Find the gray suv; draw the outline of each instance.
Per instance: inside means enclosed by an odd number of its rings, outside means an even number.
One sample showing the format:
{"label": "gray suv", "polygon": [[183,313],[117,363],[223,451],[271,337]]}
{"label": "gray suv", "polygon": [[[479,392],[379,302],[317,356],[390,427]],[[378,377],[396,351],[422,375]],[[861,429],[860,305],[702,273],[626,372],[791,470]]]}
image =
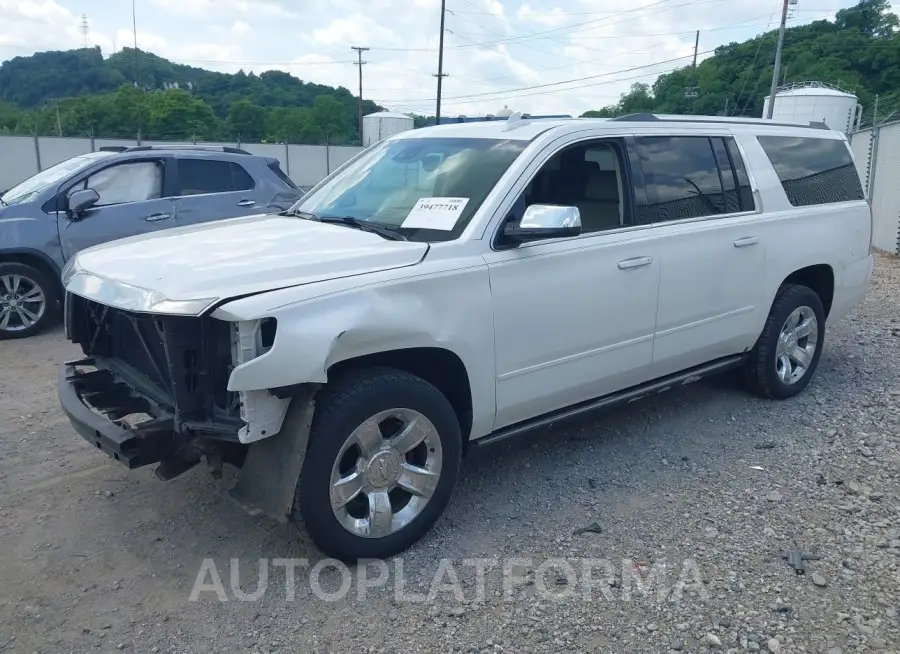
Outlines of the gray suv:
{"label": "gray suv", "polygon": [[287,209],[304,194],[281,169],[278,159],[256,156],[237,148],[190,146],[140,146],[105,150],[77,156],[42,171],[0,195],[0,339],[30,337],[57,319],[63,294],[59,276],[64,263],[81,249],[122,238],[172,227],[262,213],[272,213]]}

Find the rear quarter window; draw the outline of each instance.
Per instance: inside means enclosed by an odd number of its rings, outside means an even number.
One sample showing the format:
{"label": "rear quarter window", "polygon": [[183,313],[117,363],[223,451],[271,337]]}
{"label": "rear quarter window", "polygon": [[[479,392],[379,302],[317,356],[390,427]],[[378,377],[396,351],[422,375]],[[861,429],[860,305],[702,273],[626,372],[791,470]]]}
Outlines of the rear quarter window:
{"label": "rear quarter window", "polygon": [[269,169],[283,182],[288,186],[293,189],[297,189],[298,188],[292,180],[284,172],[280,167],[279,163],[274,161],[268,163]]}
{"label": "rear quarter window", "polygon": [[792,206],[808,206],[851,201],[864,200],[864,195],[858,174],[848,147],[843,140],[806,137],[758,136],[758,140],[774,168]]}

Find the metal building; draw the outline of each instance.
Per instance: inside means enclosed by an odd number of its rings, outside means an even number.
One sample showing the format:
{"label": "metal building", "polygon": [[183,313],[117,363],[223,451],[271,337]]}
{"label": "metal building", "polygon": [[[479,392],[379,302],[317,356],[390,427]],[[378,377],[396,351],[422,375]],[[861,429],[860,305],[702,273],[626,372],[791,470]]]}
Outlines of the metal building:
{"label": "metal building", "polygon": [[[774,104],[772,120],[790,122],[823,122],[831,129],[849,134],[857,129],[862,115],[862,108],[856,96],[835,86],[817,82],[803,82],[782,87],[777,90]],[[766,96],[762,116],[766,117],[770,100],[770,96]]]}

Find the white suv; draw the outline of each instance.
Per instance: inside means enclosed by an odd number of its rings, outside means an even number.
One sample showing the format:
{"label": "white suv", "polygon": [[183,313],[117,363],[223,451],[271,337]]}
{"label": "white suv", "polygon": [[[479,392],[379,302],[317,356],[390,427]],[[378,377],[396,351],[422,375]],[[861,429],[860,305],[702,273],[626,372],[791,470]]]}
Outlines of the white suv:
{"label": "white suv", "polygon": [[750,390],[780,400],[802,391],[812,378],[822,351],[826,326],[847,313],[863,296],[872,272],[870,210],[845,137],[820,125],[789,125],[753,120],[641,115],[609,120],[532,120],[514,114],[510,121],[451,125],[408,131],[370,147],[324,180],[288,212],[169,230],[86,249],[64,271],[67,337],[82,346],[85,357],[60,367],[60,401],[80,435],[130,468],[158,462],[157,475],[168,480],[206,458],[217,474],[225,462],[243,468],[232,494],[245,508],[281,519],[302,518],[316,544],[327,554],[344,559],[391,556],[420,539],[446,508],[466,450],[578,414],[628,401],[731,368],[742,368]]}

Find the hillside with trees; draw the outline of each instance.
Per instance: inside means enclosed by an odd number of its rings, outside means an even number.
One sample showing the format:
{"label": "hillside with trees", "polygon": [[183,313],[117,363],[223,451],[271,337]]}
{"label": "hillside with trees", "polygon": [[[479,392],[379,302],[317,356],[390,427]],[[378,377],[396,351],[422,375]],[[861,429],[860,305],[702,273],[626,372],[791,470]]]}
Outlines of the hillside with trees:
{"label": "hillside with trees", "polygon": [[[356,97],[347,89],[304,82],[283,71],[227,74],[174,63],[149,53],[126,48],[104,59],[99,48],[45,52],[9,60],[0,65],[0,133],[78,136],[92,135],[109,138],[125,138],[197,140],[286,141],[293,143],[351,143],[359,140]],[[371,101],[364,101],[364,114],[380,110]]]}
{"label": "hillside with trees", "polygon": [[[865,118],[871,121],[871,108],[878,93],[880,120],[900,107],[900,36],[897,16],[891,13],[888,0],[864,0],[854,7],[838,11],[834,21],[821,20],[786,30],[782,66],[787,82],[816,81],[836,85],[857,95],[866,112]],[[716,48],[714,55],[698,64],[696,68],[688,67],[661,76],[652,84],[633,84],[630,91],[622,96],[617,104],[588,112],[584,116],[607,117],[640,112],[682,114],[725,115],[727,104],[727,115],[762,116],[764,98],[769,92],[773,68],[777,34],[775,29],[743,43],[733,43]],[[692,87],[696,88],[696,98],[685,92]]]}

